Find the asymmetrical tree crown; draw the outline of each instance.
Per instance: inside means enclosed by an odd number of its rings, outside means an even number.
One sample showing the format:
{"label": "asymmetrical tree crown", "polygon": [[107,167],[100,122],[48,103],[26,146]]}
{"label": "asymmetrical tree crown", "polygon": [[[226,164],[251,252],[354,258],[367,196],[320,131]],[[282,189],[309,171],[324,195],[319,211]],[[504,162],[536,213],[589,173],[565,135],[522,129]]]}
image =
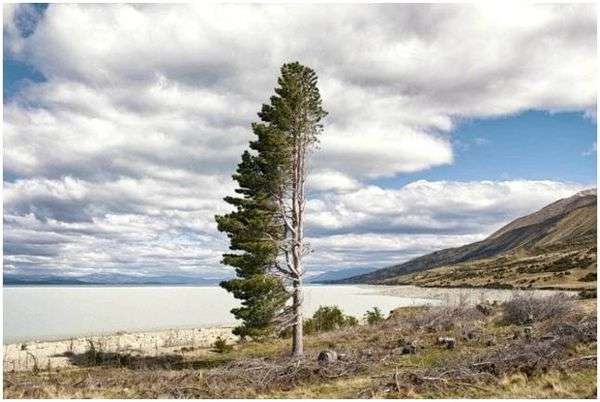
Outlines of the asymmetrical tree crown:
{"label": "asymmetrical tree crown", "polygon": [[278,87],[274,89],[276,94],[270,98],[270,104],[263,104],[259,117],[264,121],[293,137],[299,135],[308,135],[308,142],[316,142],[318,131],[323,128],[320,122],[328,113],[322,108],[322,101],[317,84],[317,75],[311,68],[303,66],[297,62],[284,64],[281,69],[281,75],[278,81]]}

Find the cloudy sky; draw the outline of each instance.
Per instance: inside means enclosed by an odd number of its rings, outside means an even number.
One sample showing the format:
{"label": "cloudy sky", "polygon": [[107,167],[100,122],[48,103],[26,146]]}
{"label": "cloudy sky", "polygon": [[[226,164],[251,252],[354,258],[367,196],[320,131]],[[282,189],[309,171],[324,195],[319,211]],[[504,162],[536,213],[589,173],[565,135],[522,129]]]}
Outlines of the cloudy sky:
{"label": "cloudy sky", "polygon": [[4,7],[4,56],[4,272],[25,275],[115,273],[144,276],[169,275],[215,278],[231,275],[230,269],[218,263],[227,246],[226,238],[216,231],[213,215],[229,210],[222,198],[234,191],[231,175],[251,136],[249,125],[272,93],[281,63],[297,60],[316,69],[325,107],[329,112],[319,150],[312,159],[308,208],[308,233],[314,252],[307,261],[312,273],[352,267],[382,267],[434,250],[480,240],[510,220],[596,184],[596,10],[590,5],[535,6],[381,5],[209,5],[67,5]]}

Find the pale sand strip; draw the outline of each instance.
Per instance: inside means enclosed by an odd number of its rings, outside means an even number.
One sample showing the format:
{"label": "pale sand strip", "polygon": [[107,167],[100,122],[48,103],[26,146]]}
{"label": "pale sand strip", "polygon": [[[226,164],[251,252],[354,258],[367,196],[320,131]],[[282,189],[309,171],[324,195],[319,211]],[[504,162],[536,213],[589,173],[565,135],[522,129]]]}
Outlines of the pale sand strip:
{"label": "pale sand strip", "polygon": [[218,336],[232,343],[237,342],[237,337],[231,333],[233,327],[210,327],[212,328],[179,329],[145,332],[120,332],[108,335],[83,337],[74,339],[55,341],[35,341],[3,345],[3,371],[19,371],[32,370],[37,361],[38,368],[45,370],[49,368],[53,369],[72,366],[68,356],[63,354],[81,354],[89,350],[90,345],[89,341],[93,342],[95,349],[104,352],[110,352],[144,356],[157,356],[175,353],[181,354],[181,348],[210,348]]}

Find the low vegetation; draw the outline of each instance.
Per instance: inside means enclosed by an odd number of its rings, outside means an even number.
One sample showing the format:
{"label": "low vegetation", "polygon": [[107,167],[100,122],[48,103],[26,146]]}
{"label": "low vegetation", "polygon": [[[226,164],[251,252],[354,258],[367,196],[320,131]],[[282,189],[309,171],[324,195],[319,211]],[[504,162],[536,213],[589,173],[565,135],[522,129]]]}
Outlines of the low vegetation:
{"label": "low vegetation", "polygon": [[373,307],[373,309],[369,310],[366,312],[364,317],[367,324],[372,325],[376,324],[380,322],[384,319],[383,315],[381,311],[378,307]]}
{"label": "low vegetation", "polygon": [[543,298],[539,298],[529,294],[520,294],[514,297],[503,305],[503,318],[505,322],[509,324],[524,325],[542,321],[555,317],[564,317],[569,315],[575,307],[575,301],[564,294],[559,293],[554,295],[548,296]]}
{"label": "low vegetation", "polygon": [[226,340],[222,339],[221,337],[217,337],[217,338],[214,343],[214,351],[218,353],[224,353],[232,351],[234,346],[227,344]]}
{"label": "low vegetation", "polygon": [[525,250],[497,257],[465,262],[454,265],[440,267],[424,271],[402,275],[381,281],[381,283],[392,285],[412,285],[434,287],[460,287],[471,288],[476,287],[506,289],[552,289],[575,290],[595,290],[597,274],[596,254],[595,235],[592,241],[576,244],[572,243]]}
{"label": "low vegetation", "polygon": [[[352,327],[358,325],[358,320],[354,317],[343,314],[342,310],[337,306],[320,306],[315,312],[311,318],[305,320],[303,325],[305,334],[308,335],[325,332],[336,330],[342,328]],[[290,327],[280,333],[280,338],[288,338],[292,336],[292,331]]]}
{"label": "low vegetation", "polygon": [[343,325],[347,319],[337,307],[323,307],[312,319],[317,330],[306,337],[305,357],[301,359],[290,358],[286,339],[275,339],[261,342],[245,341],[232,346],[231,351],[217,347],[206,349],[188,349],[180,354],[152,356],[124,356],[100,351],[96,345],[93,353],[72,356],[73,368],[4,373],[4,396],[8,398],[254,398],[427,398],[480,397],[515,398],[519,397],[556,398],[593,398],[596,394],[596,316],[595,301],[555,296],[541,299],[518,296],[502,305],[481,304],[475,306],[460,302],[457,306],[399,308],[388,317],[371,325]]}

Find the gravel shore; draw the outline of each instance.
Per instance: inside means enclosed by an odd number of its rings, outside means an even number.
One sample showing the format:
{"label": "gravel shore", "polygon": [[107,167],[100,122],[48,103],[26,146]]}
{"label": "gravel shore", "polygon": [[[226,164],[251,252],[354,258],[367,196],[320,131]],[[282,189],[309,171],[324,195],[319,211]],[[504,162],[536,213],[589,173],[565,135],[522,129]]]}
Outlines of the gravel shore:
{"label": "gravel shore", "polygon": [[237,340],[236,336],[232,334],[233,327],[212,327],[208,328],[179,329],[145,332],[119,332],[109,335],[93,336],[54,341],[35,341],[3,345],[3,371],[21,371],[32,370],[36,366],[41,369],[71,367],[73,359],[89,350],[91,341],[97,351],[145,356],[157,356],[178,353],[182,353],[191,348],[197,349],[210,348],[218,336],[231,343]]}

